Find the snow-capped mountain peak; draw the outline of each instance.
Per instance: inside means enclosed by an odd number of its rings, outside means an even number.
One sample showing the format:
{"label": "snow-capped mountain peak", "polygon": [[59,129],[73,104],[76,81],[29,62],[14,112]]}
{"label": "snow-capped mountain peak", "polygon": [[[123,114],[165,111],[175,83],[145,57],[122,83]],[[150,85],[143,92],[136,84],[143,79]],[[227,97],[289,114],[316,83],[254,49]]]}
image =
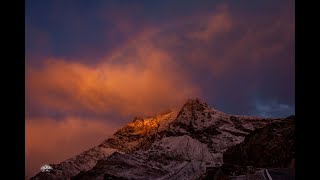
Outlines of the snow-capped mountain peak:
{"label": "snow-capped mountain peak", "polygon": [[53,171],[49,173],[39,173],[32,179],[46,177],[68,179],[100,179],[112,177],[122,178],[145,179],[194,179],[202,175],[208,166],[218,166],[222,164],[222,155],[229,147],[243,142],[245,136],[254,130],[282,119],[269,119],[233,116],[214,109],[198,99],[188,99],[179,111],[175,110],[169,111],[153,117],[141,118],[136,118],[131,122],[118,130],[114,134],[99,145],[88,150],[74,157],[53,166]]}

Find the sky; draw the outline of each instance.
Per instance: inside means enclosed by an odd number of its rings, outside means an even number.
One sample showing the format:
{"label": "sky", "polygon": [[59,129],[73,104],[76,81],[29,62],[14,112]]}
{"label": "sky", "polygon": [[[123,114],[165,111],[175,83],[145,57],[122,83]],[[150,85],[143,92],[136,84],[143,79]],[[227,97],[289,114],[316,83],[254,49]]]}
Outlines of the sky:
{"label": "sky", "polygon": [[98,0],[94,1],[76,0],[63,1],[59,0],[27,0],[25,7],[25,101],[26,142],[26,176],[34,175],[44,163],[57,163],[98,144],[136,116],[153,115],[179,105],[189,98],[199,98],[215,108],[230,114],[250,115],[266,117],[286,117],[295,113],[295,31],[294,11],[295,5],[293,0],[233,1],[204,0],[200,1],[193,0],[159,1],[141,0],[137,1],[127,0]]}

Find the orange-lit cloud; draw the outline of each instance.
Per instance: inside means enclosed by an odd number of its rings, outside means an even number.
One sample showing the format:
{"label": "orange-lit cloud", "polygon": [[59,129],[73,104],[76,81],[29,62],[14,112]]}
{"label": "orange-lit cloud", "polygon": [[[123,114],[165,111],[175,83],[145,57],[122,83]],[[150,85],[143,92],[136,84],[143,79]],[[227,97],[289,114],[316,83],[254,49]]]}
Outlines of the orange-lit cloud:
{"label": "orange-lit cloud", "polygon": [[[271,57],[284,49],[293,38],[294,30],[294,23],[285,15],[275,21],[270,21],[263,26],[254,24],[237,22],[237,18],[233,16],[226,4],[220,4],[213,13],[197,16],[200,23],[195,23],[196,29],[188,30],[185,26],[185,22],[171,22],[171,26],[159,27],[146,27],[115,50],[107,53],[105,57],[89,65],[83,64],[81,60],[59,59],[54,58],[43,60],[45,62],[42,67],[27,66],[26,81],[26,96],[30,98],[33,103],[46,107],[64,111],[89,111],[98,113],[103,112],[114,112],[124,114],[151,114],[175,104],[179,103],[188,98],[201,95],[196,85],[190,82],[189,72],[193,69],[182,69],[178,67],[185,62],[191,63],[194,68],[204,67],[217,77],[223,76],[225,72],[229,72],[238,64],[246,64],[251,67],[259,63],[264,58]],[[228,36],[238,30],[243,32],[233,39]],[[169,30],[176,29],[182,38]],[[177,49],[181,47],[189,50],[181,52]],[[183,54],[182,58],[175,56]],[[223,41],[217,41],[222,37]],[[219,50],[220,45],[223,50]]]}
{"label": "orange-lit cloud", "polygon": [[162,51],[155,48],[150,43],[146,43],[137,44],[137,47],[127,48],[127,52],[113,56],[109,59],[103,60],[98,64],[90,66],[61,59],[48,59],[42,66],[38,68],[27,66],[26,73],[26,96],[31,98],[33,103],[40,104],[41,106],[57,110],[68,111],[84,110],[98,113],[105,112],[113,112],[125,114],[152,114],[164,109],[171,105],[176,105],[188,98],[197,95],[197,88],[188,81],[188,76],[179,71],[175,64],[171,60],[169,55]]}
{"label": "orange-lit cloud", "polygon": [[89,119],[85,119],[74,117],[68,117],[60,121],[48,118],[28,118],[25,122],[25,143],[26,175],[31,176],[38,172],[40,167],[44,164],[55,163],[65,160],[85,150],[97,145],[110,135],[114,133],[117,127],[110,122],[106,123],[102,121]]}

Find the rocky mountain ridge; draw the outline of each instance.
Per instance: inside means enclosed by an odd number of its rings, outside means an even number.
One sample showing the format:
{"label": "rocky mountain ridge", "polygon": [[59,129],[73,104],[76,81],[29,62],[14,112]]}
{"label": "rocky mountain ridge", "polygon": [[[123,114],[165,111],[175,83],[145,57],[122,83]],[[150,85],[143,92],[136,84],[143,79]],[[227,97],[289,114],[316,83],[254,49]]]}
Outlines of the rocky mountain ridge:
{"label": "rocky mountain ridge", "polygon": [[42,172],[30,179],[196,179],[203,176],[206,172],[207,167],[220,167],[223,163],[223,154],[227,149],[243,142],[246,136],[253,131],[266,126],[272,123],[283,121],[284,118],[273,119],[269,118],[261,118],[246,116],[236,116],[227,114],[210,107],[198,99],[189,99],[183,106],[180,111],[173,111],[153,117],[142,119],[137,118],[119,130],[112,136],[99,145],[88,150],[76,156],[58,164],[52,165],[53,169],[50,173]]}

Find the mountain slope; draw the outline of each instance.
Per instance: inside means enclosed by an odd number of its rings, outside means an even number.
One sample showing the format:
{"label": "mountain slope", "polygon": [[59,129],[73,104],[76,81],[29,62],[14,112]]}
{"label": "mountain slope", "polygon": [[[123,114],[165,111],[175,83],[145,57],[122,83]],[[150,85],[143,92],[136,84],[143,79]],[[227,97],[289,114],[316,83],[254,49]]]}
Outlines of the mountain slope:
{"label": "mountain slope", "polygon": [[167,113],[150,118],[141,119],[137,118],[130,123],[125,126],[117,131],[113,136],[109,138],[99,145],[92,148],[76,156],[66,160],[58,164],[51,164],[54,170],[49,173],[44,173],[40,172],[35,176],[30,179],[67,179],[71,177],[76,175],[82,171],[86,171],[92,168],[97,162],[99,160],[109,156],[115,152],[130,152],[140,148],[148,148],[148,145],[153,142],[157,131],[157,129],[166,127],[168,123],[175,119],[177,115],[177,111],[172,111]]}
{"label": "mountain slope", "polygon": [[280,121],[283,119],[269,119],[241,116],[233,116],[214,109],[196,99],[190,99],[185,103],[180,111],[173,111],[151,118],[137,119],[120,129],[111,137],[98,146],[91,149],[79,155],[53,166],[54,170],[49,173],[38,173],[33,179],[51,178],[56,179],[96,179],[128,178],[139,179],[194,179],[205,173],[206,167],[211,166],[219,166],[223,163],[222,157],[223,153],[230,147],[240,143],[244,140],[245,136],[254,130],[265,126],[271,123]]}
{"label": "mountain slope", "polygon": [[211,179],[215,178],[240,179],[243,177],[254,179],[258,176],[262,179],[278,179],[295,180],[295,165],[294,161],[295,157],[295,116],[291,116],[281,121],[272,123],[262,128],[257,129],[246,136],[245,140],[241,143],[231,147],[223,153],[223,158],[224,164],[219,167],[207,167],[206,173],[199,179]]}
{"label": "mountain slope", "polygon": [[288,168],[292,163],[295,157],[295,120],[292,116],[280,122],[276,122],[269,125],[263,128],[256,130],[248,135],[243,142],[234,146],[229,148],[223,155],[223,159],[225,163],[234,164],[245,166],[249,165],[257,167],[282,168]]}

